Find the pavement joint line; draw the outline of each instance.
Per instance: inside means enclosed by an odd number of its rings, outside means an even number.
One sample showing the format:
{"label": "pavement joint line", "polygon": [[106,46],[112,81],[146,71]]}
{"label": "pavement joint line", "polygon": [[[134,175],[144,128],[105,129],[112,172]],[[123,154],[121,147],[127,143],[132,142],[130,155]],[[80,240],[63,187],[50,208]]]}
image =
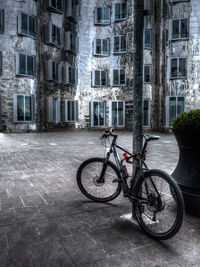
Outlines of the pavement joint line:
{"label": "pavement joint line", "polygon": [[26,206],[21,196],[20,195],[20,199],[25,209]]}
{"label": "pavement joint line", "polygon": [[48,203],[43,197],[40,193],[38,193],[41,198],[45,203],[47,206],[48,204]]}

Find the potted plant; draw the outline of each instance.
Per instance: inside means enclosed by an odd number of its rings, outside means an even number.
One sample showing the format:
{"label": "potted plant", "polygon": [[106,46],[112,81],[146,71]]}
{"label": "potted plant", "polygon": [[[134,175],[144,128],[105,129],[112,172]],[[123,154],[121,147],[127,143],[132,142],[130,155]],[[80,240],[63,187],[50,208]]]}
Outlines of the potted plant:
{"label": "potted plant", "polygon": [[179,114],[172,124],[173,128],[173,132],[176,138],[179,148],[179,160],[177,165],[172,175],[175,179],[179,185],[182,191],[185,203],[185,207],[188,212],[200,216],[200,109],[195,109],[197,110],[193,110]]}

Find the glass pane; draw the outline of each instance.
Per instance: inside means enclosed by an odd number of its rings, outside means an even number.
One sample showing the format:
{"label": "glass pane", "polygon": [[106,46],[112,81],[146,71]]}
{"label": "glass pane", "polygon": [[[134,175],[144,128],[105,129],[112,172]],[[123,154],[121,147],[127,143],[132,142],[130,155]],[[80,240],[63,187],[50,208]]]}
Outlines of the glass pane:
{"label": "glass pane", "polygon": [[125,70],[121,69],[120,72],[120,84],[123,85],[125,84]]}
{"label": "glass pane", "polygon": [[27,56],[27,75],[33,75],[33,57],[31,56]]}
{"label": "glass pane", "polygon": [[20,121],[24,121],[24,96],[22,96],[18,95],[17,98],[17,120]]}
{"label": "glass pane", "polygon": [[112,126],[116,124],[117,122],[117,102],[112,102]]}
{"label": "glass pane", "polygon": [[58,63],[57,65],[54,61],[52,64],[53,64],[52,68],[53,66],[53,80],[58,80]]}
{"label": "glass pane", "polygon": [[113,83],[114,85],[118,85],[119,84],[118,77],[118,70],[114,70],[113,73]]}
{"label": "glass pane", "polygon": [[56,8],[56,0],[51,0],[52,6],[52,7]]}
{"label": "glass pane", "polygon": [[97,23],[103,23],[103,9],[101,8],[97,8]]}
{"label": "glass pane", "polygon": [[96,42],[96,54],[101,54],[101,39],[97,39]]}
{"label": "glass pane", "polygon": [[71,121],[71,101],[67,101],[67,120],[70,121]]}
{"label": "glass pane", "polygon": [[104,126],[104,102],[99,102],[99,126]]}
{"label": "glass pane", "polygon": [[58,28],[54,25],[52,25],[52,42],[55,43],[56,43],[57,39],[56,28]]}
{"label": "glass pane", "polygon": [[122,3],[121,6],[121,17],[122,19],[127,17],[127,4],[126,3]]}
{"label": "glass pane", "polygon": [[75,36],[71,33],[70,32],[70,37],[71,47],[71,51],[75,51],[76,49],[76,41]]}
{"label": "glass pane", "polygon": [[31,36],[35,36],[35,19],[33,17],[29,17],[29,33]]}
{"label": "glass pane", "polygon": [[184,104],[185,100],[184,97],[178,97],[177,106],[177,115],[183,112],[184,112]]}
{"label": "glass pane", "polygon": [[115,4],[115,20],[120,19],[120,3],[116,3],[118,4]]}
{"label": "glass pane", "polygon": [[123,126],[124,122],[124,115],[123,117],[124,113],[123,106],[123,102],[119,101],[121,102],[118,102],[118,124],[119,126]]}
{"label": "glass pane", "polygon": [[184,58],[179,58],[179,70],[178,77],[186,77],[186,59]]}
{"label": "glass pane", "polygon": [[146,30],[145,33],[145,47],[147,48],[151,48],[151,30]]}
{"label": "glass pane", "polygon": [[103,53],[104,55],[108,54],[108,40],[104,39],[103,40]]}
{"label": "glass pane", "polygon": [[176,39],[179,38],[179,20],[173,20],[172,23],[172,39]]}
{"label": "glass pane", "polygon": [[119,37],[114,37],[114,52],[119,52],[120,51],[119,48]]}
{"label": "glass pane", "polygon": [[69,81],[71,84],[75,84],[75,69],[70,67],[69,68]]}
{"label": "glass pane", "polygon": [[23,54],[19,54],[19,73],[22,74],[26,74],[26,56]]}
{"label": "glass pane", "polygon": [[93,122],[94,126],[98,126],[98,102],[93,102]]}
{"label": "glass pane", "polygon": [[126,52],[126,36],[121,36],[121,52]]}
{"label": "glass pane", "polygon": [[25,96],[25,120],[27,121],[31,121],[32,116],[31,107],[31,96]]}
{"label": "glass pane", "polygon": [[106,78],[106,71],[101,71],[101,74],[102,86],[106,86],[107,83]]}
{"label": "glass pane", "polygon": [[171,125],[171,124],[176,117],[176,97],[171,97],[169,103],[169,125]]}
{"label": "glass pane", "polygon": [[149,101],[148,100],[144,100],[144,104],[143,115],[143,125],[145,126],[149,126]]}
{"label": "glass pane", "polygon": [[61,0],[57,0],[57,9],[60,10],[61,10]]}
{"label": "glass pane", "polygon": [[188,36],[188,20],[186,19],[181,19],[181,30],[180,37],[183,38],[187,38]]}
{"label": "glass pane", "polygon": [[100,82],[100,71],[97,71],[96,69],[95,74],[95,84],[96,86],[100,86],[101,85]]}
{"label": "glass pane", "polygon": [[146,66],[148,65],[144,66],[144,82],[149,83],[150,81],[150,66]]}
{"label": "glass pane", "polygon": [[21,16],[21,25],[22,29],[21,27],[21,32],[25,34],[28,34],[28,25],[27,27],[28,23],[28,16],[27,15],[22,13]]}
{"label": "glass pane", "polygon": [[74,105],[74,101],[71,101],[72,109],[72,113],[71,120],[74,121],[75,121],[75,118],[74,107],[75,109]]}
{"label": "glass pane", "polygon": [[104,13],[104,17],[103,22],[105,23],[109,23],[110,21],[110,9],[108,8],[103,8]]}
{"label": "glass pane", "polygon": [[178,77],[177,64],[177,59],[171,59],[171,77]]}
{"label": "glass pane", "polygon": [[57,37],[56,35],[57,40],[57,44],[60,45],[61,43],[60,33],[60,29],[58,27],[57,29]]}

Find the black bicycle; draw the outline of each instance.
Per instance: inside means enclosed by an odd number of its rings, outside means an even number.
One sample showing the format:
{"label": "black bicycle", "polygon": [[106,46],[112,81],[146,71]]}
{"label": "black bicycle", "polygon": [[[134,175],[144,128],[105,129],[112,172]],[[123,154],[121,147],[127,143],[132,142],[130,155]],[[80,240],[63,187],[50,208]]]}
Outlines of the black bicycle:
{"label": "black bicycle", "polygon": [[[157,140],[161,137],[157,136],[143,135],[144,140],[144,144],[141,152],[131,153],[118,144],[116,142],[118,135],[112,133],[116,127],[112,127],[102,135],[101,139],[105,142],[112,136],[109,149],[104,158],[97,157],[88,159],[81,164],[77,172],[77,182],[80,189],[85,196],[94,201],[101,202],[107,202],[116,198],[120,193],[123,188],[123,197],[127,197],[133,204],[134,215],[142,229],[150,236],[155,239],[168,239],[175,235],[179,230],[183,221],[184,207],[184,203],[181,191],[174,179],[165,172],[157,169],[153,169],[149,170],[145,162],[147,145],[149,141]],[[130,178],[125,163],[133,163],[134,159],[136,167],[134,174]],[[116,150],[116,148],[122,150],[124,158],[120,159],[119,155]],[[117,165],[109,160],[111,155],[112,152]],[[130,182],[127,181],[129,177]]]}

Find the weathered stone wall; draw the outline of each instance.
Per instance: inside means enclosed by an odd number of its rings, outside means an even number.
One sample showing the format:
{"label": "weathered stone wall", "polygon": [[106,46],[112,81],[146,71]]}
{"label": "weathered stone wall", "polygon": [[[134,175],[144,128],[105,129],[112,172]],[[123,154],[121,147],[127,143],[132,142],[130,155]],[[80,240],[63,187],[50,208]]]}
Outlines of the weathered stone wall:
{"label": "weathered stone wall", "polygon": [[36,79],[32,78],[18,77],[16,75],[16,53],[22,52],[22,53],[26,54],[36,55],[36,41],[30,37],[20,36],[17,33],[17,16],[19,11],[26,13],[30,15],[36,15],[37,13],[35,1],[29,0],[23,2],[8,0],[6,1],[0,0],[0,7],[5,10],[5,30],[3,34],[0,34],[0,51],[2,51],[3,57],[3,74],[0,78],[0,85],[1,107],[1,127],[3,131],[9,132],[13,132],[30,131],[36,129],[36,123],[14,123],[13,104],[13,94],[29,94],[36,95]]}

